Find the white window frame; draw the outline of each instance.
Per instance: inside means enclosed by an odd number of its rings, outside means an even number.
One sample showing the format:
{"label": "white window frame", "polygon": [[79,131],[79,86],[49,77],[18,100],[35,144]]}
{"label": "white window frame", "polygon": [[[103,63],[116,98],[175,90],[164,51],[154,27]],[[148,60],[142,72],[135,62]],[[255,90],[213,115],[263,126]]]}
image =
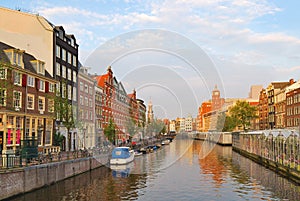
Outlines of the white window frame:
{"label": "white window frame", "polygon": [[[34,94],[27,94],[27,109],[32,110],[34,110],[34,101],[35,97]],[[30,103],[32,107],[28,107],[30,106]],[[32,98],[31,100],[29,99]]]}
{"label": "white window frame", "polygon": [[72,86],[70,85],[68,85],[68,99],[71,100],[72,100]]}
{"label": "white window frame", "polygon": [[[21,86],[22,82],[22,74],[20,72],[16,71],[14,71],[14,85],[16,85]],[[17,77],[18,75],[18,79]]]}
{"label": "white window frame", "polygon": [[69,64],[72,64],[72,55],[69,51],[67,54],[68,59],[67,57],[67,59]]}
{"label": "white window frame", "polygon": [[45,97],[39,96],[38,99],[38,110],[44,112],[45,110]]}
{"label": "white window frame", "polygon": [[35,77],[28,75],[27,78],[27,86],[32,87],[36,86],[35,85]]}
{"label": "white window frame", "polygon": [[39,91],[45,92],[45,81],[43,80],[39,80]]}
{"label": "white window frame", "polygon": [[58,45],[56,45],[56,57],[60,58],[61,56],[61,52],[60,54],[61,47]]}
{"label": "white window frame", "polygon": [[61,75],[60,70],[61,72],[61,68],[60,63],[56,63],[56,75],[60,76]]}
{"label": "white window frame", "polygon": [[76,83],[77,82],[77,78],[76,71],[73,71],[73,82]]}
{"label": "white window frame", "polygon": [[[13,104],[14,108],[21,108],[22,106],[22,92],[18,91],[13,91]],[[16,99],[16,93],[18,93],[18,95],[19,99]]]}
{"label": "white window frame", "polygon": [[66,74],[67,70],[66,66],[63,65],[62,68],[62,77],[65,78],[66,78]]}
{"label": "white window frame", "polygon": [[72,78],[72,71],[69,67],[67,71],[68,71],[68,76],[67,74],[68,80],[70,80],[71,82]]}
{"label": "white window frame", "polygon": [[49,92],[54,92],[55,90],[55,86],[54,88],[55,85],[54,84],[49,82]]}

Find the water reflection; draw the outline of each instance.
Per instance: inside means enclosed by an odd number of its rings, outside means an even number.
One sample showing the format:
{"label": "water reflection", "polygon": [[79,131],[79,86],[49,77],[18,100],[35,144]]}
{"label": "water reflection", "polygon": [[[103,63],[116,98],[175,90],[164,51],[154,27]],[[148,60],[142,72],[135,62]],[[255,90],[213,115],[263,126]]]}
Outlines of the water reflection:
{"label": "water reflection", "polygon": [[[64,200],[142,200],[234,200],[280,200],[284,199],[293,200],[300,200],[299,187],[269,170],[231,151],[231,147],[224,147],[199,141],[192,141],[184,136],[177,139],[169,145],[153,153],[144,155],[136,158],[134,162],[124,167],[112,167],[112,170],[106,167],[101,168],[66,180],[45,188],[11,199],[16,201],[23,200],[47,200],[51,201]],[[212,150],[204,156],[202,154],[207,150]]]}

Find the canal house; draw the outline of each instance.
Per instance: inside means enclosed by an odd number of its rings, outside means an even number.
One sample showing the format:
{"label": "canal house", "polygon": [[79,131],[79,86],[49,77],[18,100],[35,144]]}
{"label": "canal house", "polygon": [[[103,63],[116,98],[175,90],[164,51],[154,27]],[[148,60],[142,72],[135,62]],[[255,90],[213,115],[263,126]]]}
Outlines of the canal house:
{"label": "canal house", "polygon": [[0,119],[0,154],[12,153],[16,151],[20,148],[21,140],[28,138],[36,139],[39,147],[44,148],[51,147],[52,144],[54,119],[54,110],[55,86],[56,82],[45,69],[45,63],[37,59],[23,50],[17,49],[4,43],[0,42]]}

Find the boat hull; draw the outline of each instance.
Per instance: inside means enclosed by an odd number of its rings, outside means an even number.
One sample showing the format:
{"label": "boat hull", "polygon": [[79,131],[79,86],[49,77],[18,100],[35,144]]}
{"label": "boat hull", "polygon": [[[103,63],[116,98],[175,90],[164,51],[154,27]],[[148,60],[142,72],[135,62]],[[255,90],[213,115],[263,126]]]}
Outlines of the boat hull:
{"label": "boat hull", "polygon": [[120,165],[129,163],[133,161],[134,159],[134,153],[131,149],[130,154],[131,155],[127,158],[114,158],[110,159],[110,164],[116,165]]}

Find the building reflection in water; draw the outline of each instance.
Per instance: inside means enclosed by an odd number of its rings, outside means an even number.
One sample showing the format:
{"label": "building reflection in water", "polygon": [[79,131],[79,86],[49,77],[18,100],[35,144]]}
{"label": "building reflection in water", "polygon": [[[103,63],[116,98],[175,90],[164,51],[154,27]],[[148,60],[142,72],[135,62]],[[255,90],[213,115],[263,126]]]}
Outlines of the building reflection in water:
{"label": "building reflection in water", "polygon": [[[198,154],[200,170],[201,170],[200,174],[206,174],[215,181],[215,186],[218,188],[224,183],[225,179],[230,178],[241,185],[236,185],[236,192],[240,194],[248,194],[250,188],[254,190],[254,194],[253,198],[261,198],[262,194],[268,191],[281,199],[296,200],[300,200],[300,186],[295,185],[291,185],[291,182],[268,169],[240,155],[232,150],[232,147],[225,147],[211,143],[205,143],[201,141],[196,141],[193,145],[193,150],[194,154]],[[204,158],[202,152],[204,152],[206,156]],[[206,150],[210,150],[209,154]]]}
{"label": "building reflection in water", "polygon": [[291,182],[281,176],[266,168],[242,156],[235,152],[232,152],[232,168],[239,172],[238,174],[234,174],[231,176],[250,175],[243,179],[236,177],[237,181],[253,183],[253,185],[257,185],[264,186],[266,189],[274,192],[274,194],[282,199],[296,200],[300,200],[300,186],[295,185],[291,185]]}

